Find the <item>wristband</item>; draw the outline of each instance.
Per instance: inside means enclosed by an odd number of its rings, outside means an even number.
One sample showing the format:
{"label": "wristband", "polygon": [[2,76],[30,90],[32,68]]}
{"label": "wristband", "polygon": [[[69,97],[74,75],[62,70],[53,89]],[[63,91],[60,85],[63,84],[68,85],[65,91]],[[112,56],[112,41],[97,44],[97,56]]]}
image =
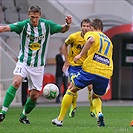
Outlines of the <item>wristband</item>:
{"label": "wristband", "polygon": [[72,24],[68,24],[66,21],[65,26],[68,27]]}

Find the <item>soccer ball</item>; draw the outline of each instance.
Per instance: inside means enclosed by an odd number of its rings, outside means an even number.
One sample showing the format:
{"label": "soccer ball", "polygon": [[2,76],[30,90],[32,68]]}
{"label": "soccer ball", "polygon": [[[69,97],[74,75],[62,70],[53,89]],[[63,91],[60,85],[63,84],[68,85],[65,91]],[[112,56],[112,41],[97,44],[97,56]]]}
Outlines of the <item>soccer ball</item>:
{"label": "soccer ball", "polygon": [[44,86],[43,91],[43,93],[44,97],[50,100],[55,99],[59,94],[59,89],[56,85],[52,83],[48,83],[48,84]]}

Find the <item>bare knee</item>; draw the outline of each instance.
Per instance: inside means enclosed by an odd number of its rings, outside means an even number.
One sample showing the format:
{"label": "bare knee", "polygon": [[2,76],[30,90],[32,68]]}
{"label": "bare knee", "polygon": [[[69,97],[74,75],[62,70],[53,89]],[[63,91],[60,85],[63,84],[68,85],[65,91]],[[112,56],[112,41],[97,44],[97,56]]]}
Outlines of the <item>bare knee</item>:
{"label": "bare knee", "polygon": [[91,84],[89,85],[88,86],[88,91],[91,91],[93,87],[93,85]]}
{"label": "bare knee", "polygon": [[12,84],[15,88],[19,88],[21,83],[22,82],[16,79],[14,79],[12,83]]}
{"label": "bare knee", "polygon": [[31,90],[30,95],[31,100],[35,102],[36,102],[39,96],[39,91],[35,90]]}
{"label": "bare knee", "polygon": [[68,89],[72,91],[70,92],[76,93],[78,90],[74,84],[72,83],[71,83]]}

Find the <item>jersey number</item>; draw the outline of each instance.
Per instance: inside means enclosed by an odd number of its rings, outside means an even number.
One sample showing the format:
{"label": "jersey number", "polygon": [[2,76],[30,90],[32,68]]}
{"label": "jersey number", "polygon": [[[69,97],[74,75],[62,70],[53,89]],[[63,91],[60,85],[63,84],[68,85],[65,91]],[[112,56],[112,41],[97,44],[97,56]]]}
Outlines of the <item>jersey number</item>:
{"label": "jersey number", "polygon": [[100,38],[100,48],[98,52],[101,53],[102,53],[103,43],[107,43],[106,50],[105,48],[104,55],[108,56],[107,55],[109,50],[110,45],[110,41],[109,41],[106,39],[102,40],[104,39]]}
{"label": "jersey number", "polygon": [[15,71],[15,73],[21,73],[22,69],[23,68],[17,67]]}

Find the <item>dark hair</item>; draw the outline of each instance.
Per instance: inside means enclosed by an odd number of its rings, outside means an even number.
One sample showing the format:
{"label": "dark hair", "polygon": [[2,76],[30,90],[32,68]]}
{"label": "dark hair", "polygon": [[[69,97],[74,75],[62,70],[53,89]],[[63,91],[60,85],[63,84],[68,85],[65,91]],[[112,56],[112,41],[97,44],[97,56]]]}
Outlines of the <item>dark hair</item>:
{"label": "dark hair", "polygon": [[81,22],[81,26],[82,28],[82,24],[85,23],[91,23],[90,19],[83,19]]}
{"label": "dark hair", "polygon": [[103,31],[103,23],[101,19],[95,18],[97,19],[93,19],[91,22],[91,26],[96,30],[98,29],[102,31]]}
{"label": "dark hair", "polygon": [[32,12],[37,13],[35,12],[41,13],[41,9],[40,6],[36,5],[33,5],[29,7],[28,12],[28,13]]}

